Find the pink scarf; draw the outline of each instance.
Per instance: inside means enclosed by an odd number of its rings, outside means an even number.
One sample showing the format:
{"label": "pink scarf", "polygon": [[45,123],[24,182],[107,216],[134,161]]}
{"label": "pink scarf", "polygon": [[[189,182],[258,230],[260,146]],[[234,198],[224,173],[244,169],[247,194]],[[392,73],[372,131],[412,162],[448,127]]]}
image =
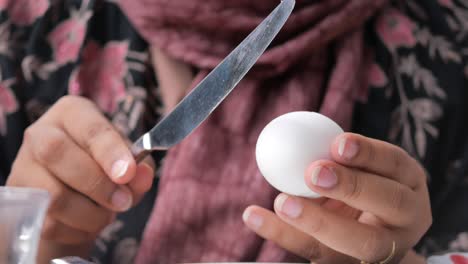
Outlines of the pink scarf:
{"label": "pink scarf", "polygon": [[[270,208],[277,192],[271,188],[259,173],[255,160],[254,151],[256,140],[261,130],[269,121],[282,114],[298,110],[319,111],[335,120],[346,129],[350,128],[354,103],[359,98],[365,98],[367,85],[367,71],[369,62],[363,41],[363,24],[385,4],[387,0],[297,0],[296,9],[287,24],[271,47],[258,62],[251,72],[206,122],[178,146],[169,151],[165,161],[157,199],[150,219],[147,225],[136,263],[173,263],[219,261],[290,261],[292,256],[270,242],[264,241],[246,228],[241,219],[242,212],[249,205],[254,204]],[[278,4],[279,0],[225,0],[133,0],[118,2],[131,21],[148,42],[157,46],[169,55],[201,70],[195,81],[199,81],[212,69]]]}

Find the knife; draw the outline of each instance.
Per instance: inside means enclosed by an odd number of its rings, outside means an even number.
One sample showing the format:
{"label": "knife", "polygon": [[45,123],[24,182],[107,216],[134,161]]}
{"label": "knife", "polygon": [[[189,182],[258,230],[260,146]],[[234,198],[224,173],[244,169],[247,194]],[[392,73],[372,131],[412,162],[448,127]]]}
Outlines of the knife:
{"label": "knife", "polygon": [[295,4],[295,0],[283,0],[243,42],[242,42],[204,79],[166,116],[148,132],[143,135],[131,146],[131,151],[138,163],[154,150],[166,150],[180,142],[186,137],[206,119],[228,95],[254,65],[259,58],[264,52],[282,28],[291,14]]}

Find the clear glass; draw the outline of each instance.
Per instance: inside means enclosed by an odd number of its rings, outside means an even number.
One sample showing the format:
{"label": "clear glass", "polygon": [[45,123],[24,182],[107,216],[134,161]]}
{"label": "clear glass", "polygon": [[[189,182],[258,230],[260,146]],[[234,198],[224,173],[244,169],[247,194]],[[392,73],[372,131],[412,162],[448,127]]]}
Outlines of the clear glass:
{"label": "clear glass", "polygon": [[35,264],[39,240],[44,218],[48,207],[50,198],[48,192],[37,189],[24,188],[0,187],[0,263],[19,264]]}

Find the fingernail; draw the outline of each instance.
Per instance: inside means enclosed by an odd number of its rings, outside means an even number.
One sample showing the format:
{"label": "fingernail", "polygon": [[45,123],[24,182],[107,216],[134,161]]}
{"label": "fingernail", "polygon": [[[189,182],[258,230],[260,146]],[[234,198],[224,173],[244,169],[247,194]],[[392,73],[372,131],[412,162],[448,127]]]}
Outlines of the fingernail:
{"label": "fingernail", "polygon": [[118,209],[124,211],[128,210],[131,207],[132,203],[132,197],[130,193],[124,190],[119,188],[113,194],[111,198],[111,201],[114,206]]}
{"label": "fingernail", "polygon": [[337,183],[338,180],[336,174],[330,169],[326,167],[320,166],[315,168],[314,167],[310,181],[313,185],[324,188],[330,188],[334,187]]}
{"label": "fingernail", "polygon": [[350,139],[346,137],[342,137],[339,143],[338,154],[342,157],[349,160],[355,157],[357,154],[359,150],[359,146],[358,145],[355,141]]}
{"label": "fingernail", "polygon": [[259,215],[254,213],[250,210],[245,210],[242,216],[242,217],[245,223],[250,227],[254,229],[259,229],[263,224],[263,217]]}
{"label": "fingernail", "polygon": [[302,204],[296,200],[291,198],[284,194],[280,194],[282,195],[279,195],[276,201],[276,205],[279,210],[286,215],[292,218],[297,218],[301,215],[303,208]]}
{"label": "fingernail", "polygon": [[117,160],[113,165],[111,171],[111,175],[115,180],[124,176],[129,166],[129,162],[125,160]]}

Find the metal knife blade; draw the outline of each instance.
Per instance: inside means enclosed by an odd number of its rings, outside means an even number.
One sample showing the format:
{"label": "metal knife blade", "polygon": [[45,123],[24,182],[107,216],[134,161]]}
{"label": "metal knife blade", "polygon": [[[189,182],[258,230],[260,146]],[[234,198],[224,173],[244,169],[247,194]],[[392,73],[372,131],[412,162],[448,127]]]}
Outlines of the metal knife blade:
{"label": "metal knife blade", "polygon": [[140,161],[153,150],[166,150],[178,143],[186,137],[206,119],[236,86],[252,67],[258,59],[264,52],[282,28],[292,12],[295,4],[295,0],[283,0],[242,43],[238,46],[202,81],[165,117],[153,128],[141,137],[132,145],[131,150],[137,161]]}

